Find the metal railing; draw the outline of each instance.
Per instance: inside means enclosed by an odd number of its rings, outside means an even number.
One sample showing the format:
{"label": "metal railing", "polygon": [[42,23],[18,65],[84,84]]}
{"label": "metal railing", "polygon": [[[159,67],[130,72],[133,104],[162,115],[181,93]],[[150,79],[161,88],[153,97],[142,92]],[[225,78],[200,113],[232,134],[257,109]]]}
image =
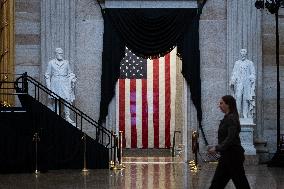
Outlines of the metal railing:
{"label": "metal railing", "polygon": [[104,127],[87,115],[80,110],[64,99],[33,78],[24,73],[14,81],[8,81],[14,85],[13,88],[16,92],[11,93],[6,95],[28,95],[30,96],[42,104],[47,106],[46,104],[49,99],[51,99],[55,101],[53,108],[49,107],[49,108],[60,116],[62,116],[61,110],[63,107],[69,109],[71,114],[75,120],[74,126],[78,128],[84,135],[86,130],[89,127],[91,132],[95,131],[93,138],[99,143],[105,146],[109,151],[110,161],[115,161],[118,155],[116,152],[118,151],[119,147],[117,143],[118,137],[115,133],[109,130]]}

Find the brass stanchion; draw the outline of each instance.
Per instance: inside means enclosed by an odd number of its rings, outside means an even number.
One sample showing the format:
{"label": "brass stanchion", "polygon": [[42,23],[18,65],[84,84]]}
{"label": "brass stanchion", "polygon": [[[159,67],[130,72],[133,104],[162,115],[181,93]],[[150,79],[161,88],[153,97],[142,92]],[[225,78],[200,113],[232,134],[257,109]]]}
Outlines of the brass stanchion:
{"label": "brass stanchion", "polygon": [[199,169],[200,171],[200,167],[198,165],[198,155],[197,157],[199,149],[199,144],[198,140],[199,134],[197,131],[193,131],[192,134],[192,153],[194,153],[194,160],[189,161],[189,164],[191,172],[195,172],[194,173],[198,172]]}
{"label": "brass stanchion", "polygon": [[[114,143],[115,141],[114,155],[114,159],[113,164],[111,161],[110,169],[113,170],[122,170],[126,167],[122,164],[122,136],[123,132],[121,131],[119,131],[119,136],[118,138],[116,134],[114,134],[115,138],[115,139]],[[118,158],[118,165],[116,159],[116,158]]]}
{"label": "brass stanchion", "polygon": [[199,135],[197,131],[193,131],[192,134],[192,152],[194,153],[195,157],[195,163],[197,166],[198,162],[198,158],[197,155],[199,150],[199,146],[198,139]]}
{"label": "brass stanchion", "polygon": [[40,172],[38,169],[38,141],[40,141],[40,139],[38,133],[36,132],[33,137],[33,141],[35,142],[35,174],[39,174]]}
{"label": "brass stanchion", "polygon": [[[114,142],[113,140],[114,144],[114,150],[113,148],[114,152],[111,150],[111,156],[110,154],[111,159],[109,163],[109,169],[112,170],[114,169],[115,165],[116,150],[116,138],[117,138],[115,133],[113,132],[115,131],[111,131],[111,136],[114,136]],[[112,146],[112,140],[111,142],[111,148]],[[113,158],[115,159],[112,159]]]}
{"label": "brass stanchion", "polygon": [[125,167],[122,162],[122,143],[123,135],[123,131],[119,131],[119,146],[118,144],[119,148],[119,154],[118,159],[119,165],[117,167],[118,170],[121,170],[125,168]]}
{"label": "brass stanchion", "polygon": [[82,170],[83,174],[84,173],[88,172],[88,170],[86,166],[86,134],[84,131],[84,134],[82,138],[83,141],[84,139],[84,168]]}
{"label": "brass stanchion", "polygon": [[113,161],[110,162],[110,170],[117,170],[117,160],[116,162],[117,154],[118,142],[118,138],[116,133],[114,133],[114,139],[115,137],[114,142],[114,152],[113,157],[114,157]]}

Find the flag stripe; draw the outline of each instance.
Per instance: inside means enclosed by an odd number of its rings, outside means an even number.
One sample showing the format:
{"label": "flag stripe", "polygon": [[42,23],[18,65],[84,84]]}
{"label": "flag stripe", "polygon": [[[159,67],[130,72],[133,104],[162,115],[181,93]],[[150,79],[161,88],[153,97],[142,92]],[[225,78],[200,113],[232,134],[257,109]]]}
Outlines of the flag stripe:
{"label": "flag stripe", "polygon": [[137,138],[136,121],[136,80],[131,79],[130,82],[130,105],[131,123],[131,148],[137,148]]}
{"label": "flag stripe", "polygon": [[153,62],[153,118],[154,136],[154,148],[159,148],[159,59],[154,59]]}
{"label": "flag stripe", "polygon": [[124,135],[123,140],[124,138],[123,143],[123,147],[125,147],[126,146],[125,141],[126,143],[125,136],[125,80],[123,79],[119,79],[119,131],[122,131],[123,133],[123,137]]}
{"label": "flag stripe", "polygon": [[148,109],[148,148],[153,148],[154,146],[154,134],[153,117],[153,108],[154,110],[153,103],[153,61],[149,59],[147,61],[147,91]]}
{"label": "flag stripe", "polygon": [[142,147],[144,148],[148,148],[148,110],[147,93],[147,79],[142,79]]}
{"label": "flag stripe", "polygon": [[125,128],[126,138],[125,136],[126,140],[126,148],[130,148],[131,146],[131,121],[130,104],[130,79],[125,79],[125,111],[126,109],[125,114]]}
{"label": "flag stripe", "polygon": [[[176,104],[176,86],[177,88],[176,79],[177,75],[176,71],[177,65],[177,58],[176,53],[177,55],[177,50],[176,48],[172,50],[170,54],[170,76],[171,86],[170,84],[171,90],[171,97],[170,110],[171,114],[170,127],[170,142],[171,140],[171,136],[173,136],[175,128],[175,122],[176,114],[175,116]],[[171,146],[171,143],[168,145]]]}
{"label": "flag stripe", "polygon": [[137,79],[136,82],[136,128],[137,134],[136,132],[137,142],[137,148],[142,148],[142,134],[141,136],[142,130],[142,99],[143,99],[142,94],[142,79]]}
{"label": "flag stripe", "polygon": [[170,148],[171,144],[170,143],[170,129],[171,123],[170,125],[171,119],[171,106],[170,108],[171,102],[171,82],[170,77],[171,79],[170,70],[170,63],[171,65],[170,58],[170,54],[167,54],[165,57],[165,102],[164,100],[165,106],[165,142],[165,146],[166,148]]}
{"label": "flag stripe", "polygon": [[159,59],[159,95],[158,93],[159,99],[159,148],[164,148],[165,146],[165,114],[166,110],[165,103],[165,83],[165,64],[166,64],[164,56]]}

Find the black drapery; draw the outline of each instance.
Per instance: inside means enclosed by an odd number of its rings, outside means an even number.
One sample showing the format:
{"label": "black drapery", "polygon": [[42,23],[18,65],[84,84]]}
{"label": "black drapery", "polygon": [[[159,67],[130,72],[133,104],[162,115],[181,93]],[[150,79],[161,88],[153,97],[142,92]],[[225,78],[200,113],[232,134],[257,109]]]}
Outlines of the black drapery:
{"label": "black drapery", "polygon": [[[65,169],[82,169],[84,160],[84,144],[82,139],[83,133],[79,130],[71,125],[55,113],[29,95],[20,95],[19,98],[22,104],[27,110],[27,112],[0,112],[0,167],[0,174],[5,173],[12,173],[31,172],[36,169],[35,164],[35,142],[33,141],[34,135],[37,131],[39,137],[37,153],[38,157],[38,168],[42,173],[48,170]],[[86,159],[87,167],[91,169],[96,169],[101,168],[106,169],[109,165],[109,150],[103,145],[88,136],[86,137]]]}
{"label": "black drapery", "polygon": [[[202,118],[201,99],[200,61],[199,42],[199,16],[198,9],[106,9],[103,11],[104,21],[104,35],[103,44],[102,65],[101,88],[101,94],[100,111],[99,124],[103,123],[108,113],[108,106],[115,93],[115,86],[120,74],[120,63],[124,55],[125,45],[135,54],[144,58],[155,58],[164,56],[168,53],[175,47],[177,47],[178,56],[182,59],[182,73],[190,87],[192,101],[196,108],[200,128],[204,137],[203,129],[201,125]],[[205,143],[208,144],[205,136]]]}

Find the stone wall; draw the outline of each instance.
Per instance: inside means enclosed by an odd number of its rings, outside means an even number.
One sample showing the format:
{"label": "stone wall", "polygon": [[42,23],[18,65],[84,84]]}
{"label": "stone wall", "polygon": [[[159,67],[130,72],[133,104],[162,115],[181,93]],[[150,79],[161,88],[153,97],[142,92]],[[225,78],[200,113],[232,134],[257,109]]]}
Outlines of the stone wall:
{"label": "stone wall", "polygon": [[[41,22],[40,13],[40,0],[15,0],[15,74],[22,74],[26,72],[31,76],[38,80],[40,79],[41,58],[40,54],[41,50],[40,49],[41,42],[40,26]],[[19,100],[16,96],[15,101],[15,106],[20,106]],[[16,75],[15,78],[19,77],[19,75]],[[31,92],[34,89],[30,89]]]}
{"label": "stone wall", "polygon": [[21,74],[24,72],[28,72],[28,74],[37,79],[39,79],[40,69],[40,26],[41,22],[40,15],[40,0],[16,0],[15,3],[15,50],[16,48],[15,55],[15,71],[17,74]]}
{"label": "stone wall", "polygon": [[[276,117],[277,112],[276,105],[277,101],[276,76],[276,59],[275,27],[275,17],[268,12],[263,10],[262,15],[263,23],[262,21],[262,25],[263,55],[263,115],[263,133],[264,139],[268,141],[268,148],[270,153],[274,153],[276,149],[276,126],[277,122]],[[280,85],[281,89],[280,102],[281,109],[280,113],[281,115],[280,124],[283,135],[284,132],[284,95],[283,91],[284,73],[284,20],[284,9],[280,9],[279,18],[280,52]]]}

